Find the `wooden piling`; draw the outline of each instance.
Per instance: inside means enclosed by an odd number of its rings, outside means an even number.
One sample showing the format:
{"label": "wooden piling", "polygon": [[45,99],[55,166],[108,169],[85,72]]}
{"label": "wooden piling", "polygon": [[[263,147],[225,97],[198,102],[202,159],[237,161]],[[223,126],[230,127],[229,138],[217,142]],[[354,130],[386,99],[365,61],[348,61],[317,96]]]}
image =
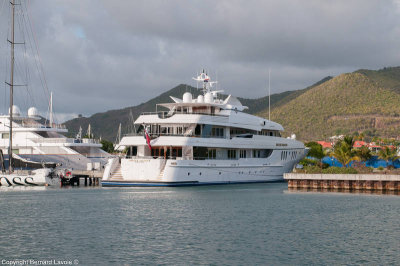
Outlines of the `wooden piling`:
{"label": "wooden piling", "polygon": [[315,189],[323,189],[325,190],[330,189],[341,190],[339,189],[352,190],[375,191],[387,191],[400,192],[400,175],[373,175],[365,174],[367,175],[349,174],[308,174],[290,173],[284,175],[284,179],[288,181],[288,188]]}

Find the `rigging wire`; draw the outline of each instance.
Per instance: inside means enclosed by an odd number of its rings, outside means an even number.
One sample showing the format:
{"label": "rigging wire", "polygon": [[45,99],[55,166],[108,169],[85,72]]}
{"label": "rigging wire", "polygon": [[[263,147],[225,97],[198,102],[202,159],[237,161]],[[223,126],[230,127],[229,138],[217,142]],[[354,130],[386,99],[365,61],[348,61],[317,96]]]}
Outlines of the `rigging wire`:
{"label": "rigging wire", "polygon": [[[33,43],[35,43],[32,34],[32,32],[28,30],[31,29],[32,31],[31,27],[27,27],[26,32],[27,30],[27,35],[29,39],[29,46],[33,56],[35,64],[34,65],[36,68],[39,80],[42,85],[42,88],[45,88],[46,86],[44,81],[43,80],[42,75],[39,74],[41,73],[37,58],[37,54],[35,54],[35,50],[32,44]],[[25,25],[30,25],[29,19],[27,16],[23,16]],[[47,93],[46,95],[46,91],[43,91],[43,93],[46,99],[46,103],[49,99],[49,97]],[[27,9],[25,6],[26,12],[23,13],[27,14],[28,13]]]}
{"label": "rigging wire", "polygon": [[[45,89],[47,93],[46,95],[48,100],[50,101],[50,94],[46,78],[44,74],[44,70],[40,55],[38,47],[38,44],[35,32],[34,27],[30,14],[29,9],[26,7],[25,7],[27,15],[28,21],[29,22],[28,24],[30,28],[33,38],[36,51],[37,57],[39,63],[40,71],[39,76],[41,73],[44,83],[44,89]],[[30,7],[30,0],[28,0],[28,4]]]}
{"label": "rigging wire", "polygon": [[[39,78],[42,84],[43,93],[44,93],[46,100],[47,98],[48,103],[50,103],[50,91],[49,91],[46,77],[44,73],[43,63],[42,63],[39,51],[37,39],[33,21],[31,18],[30,11],[30,0],[28,0],[26,6],[22,6],[25,8],[25,13],[27,14],[26,19],[26,24],[29,25],[29,29],[30,31],[27,30],[28,35],[32,40],[33,38],[34,48],[31,44],[31,48],[34,54],[36,50],[36,56],[34,56],[35,60],[35,64],[38,71]],[[56,115],[53,114],[53,120],[57,123],[58,123],[58,119],[57,119]],[[54,105],[53,107],[53,113],[54,111]],[[50,115],[49,113],[45,116]],[[50,106],[47,107],[50,109]]]}
{"label": "rigging wire", "polygon": [[[4,96],[5,94],[4,101],[4,113],[7,114],[8,114],[8,110],[7,105],[8,107],[8,103],[7,99],[9,99],[8,94],[8,85],[6,84],[7,80],[7,77],[9,77],[9,66],[8,62],[10,62],[10,55],[7,53],[5,53],[5,56],[6,60],[4,60],[5,64],[5,68],[4,85]],[[8,6],[7,19],[7,35],[6,33],[7,38],[5,38],[5,45],[8,46],[8,36],[10,36],[11,20],[11,5]],[[4,49],[5,52],[8,49]]]}
{"label": "rigging wire", "polygon": [[[24,72],[25,76],[24,84],[26,84],[25,88],[29,97],[27,97],[28,101],[30,98],[31,102],[31,106],[36,106],[36,104],[35,99],[30,86],[30,80],[28,62],[28,56],[26,44],[28,32],[27,33],[26,27],[22,27],[22,29],[21,31],[23,35],[24,51],[24,58],[25,74]],[[25,12],[21,12],[21,15],[22,25],[26,25],[25,20],[26,22],[25,16]]]}

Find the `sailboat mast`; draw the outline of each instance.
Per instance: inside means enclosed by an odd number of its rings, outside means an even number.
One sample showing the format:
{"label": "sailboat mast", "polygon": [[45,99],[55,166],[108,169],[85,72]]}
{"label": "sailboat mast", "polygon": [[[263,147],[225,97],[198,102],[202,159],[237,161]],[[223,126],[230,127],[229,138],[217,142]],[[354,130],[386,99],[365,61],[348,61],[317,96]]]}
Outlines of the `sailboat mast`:
{"label": "sailboat mast", "polygon": [[53,127],[53,92],[51,92],[50,99],[50,106],[49,117],[50,127]]}
{"label": "sailboat mast", "polygon": [[13,171],[12,162],[12,149],[13,143],[12,145],[13,124],[13,98],[14,76],[14,44],[15,38],[14,33],[15,11],[15,0],[11,0],[10,4],[11,4],[12,11],[11,32],[11,40],[7,40],[10,42],[11,46],[11,56],[10,77],[10,112],[9,110],[10,117],[9,138],[9,171],[10,175]]}

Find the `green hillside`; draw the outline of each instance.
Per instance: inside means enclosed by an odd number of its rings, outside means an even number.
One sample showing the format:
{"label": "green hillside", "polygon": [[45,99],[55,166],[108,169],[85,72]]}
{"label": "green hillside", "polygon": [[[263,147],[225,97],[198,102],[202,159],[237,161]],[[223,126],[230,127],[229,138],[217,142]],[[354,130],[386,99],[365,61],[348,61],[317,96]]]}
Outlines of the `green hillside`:
{"label": "green hillside", "polygon": [[378,70],[370,70],[362,69],[355,72],[356,73],[364,74],[366,76],[376,83],[381,87],[390,89],[398,93],[400,93],[400,67],[385,67],[385,68]]}
{"label": "green hillside", "polygon": [[[397,92],[400,87],[400,75],[399,68],[389,68],[377,71],[360,70],[353,73],[343,74],[308,90],[302,94],[288,102],[273,109],[271,118],[276,121],[282,124],[286,130],[286,135],[294,133],[302,140],[306,140],[325,139],[330,136],[337,134],[350,134],[354,132],[371,131],[380,136],[393,137],[400,135],[400,94]],[[260,115],[267,117],[267,110],[263,110]]]}

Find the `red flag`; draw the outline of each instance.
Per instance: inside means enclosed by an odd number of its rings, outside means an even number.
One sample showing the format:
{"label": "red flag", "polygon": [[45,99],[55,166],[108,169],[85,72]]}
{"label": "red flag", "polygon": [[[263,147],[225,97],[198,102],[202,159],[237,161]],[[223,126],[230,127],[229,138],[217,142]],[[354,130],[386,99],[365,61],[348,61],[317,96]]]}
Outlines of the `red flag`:
{"label": "red flag", "polygon": [[151,151],[152,150],[151,143],[150,145],[150,140],[151,140],[145,127],[145,135],[146,141]]}

